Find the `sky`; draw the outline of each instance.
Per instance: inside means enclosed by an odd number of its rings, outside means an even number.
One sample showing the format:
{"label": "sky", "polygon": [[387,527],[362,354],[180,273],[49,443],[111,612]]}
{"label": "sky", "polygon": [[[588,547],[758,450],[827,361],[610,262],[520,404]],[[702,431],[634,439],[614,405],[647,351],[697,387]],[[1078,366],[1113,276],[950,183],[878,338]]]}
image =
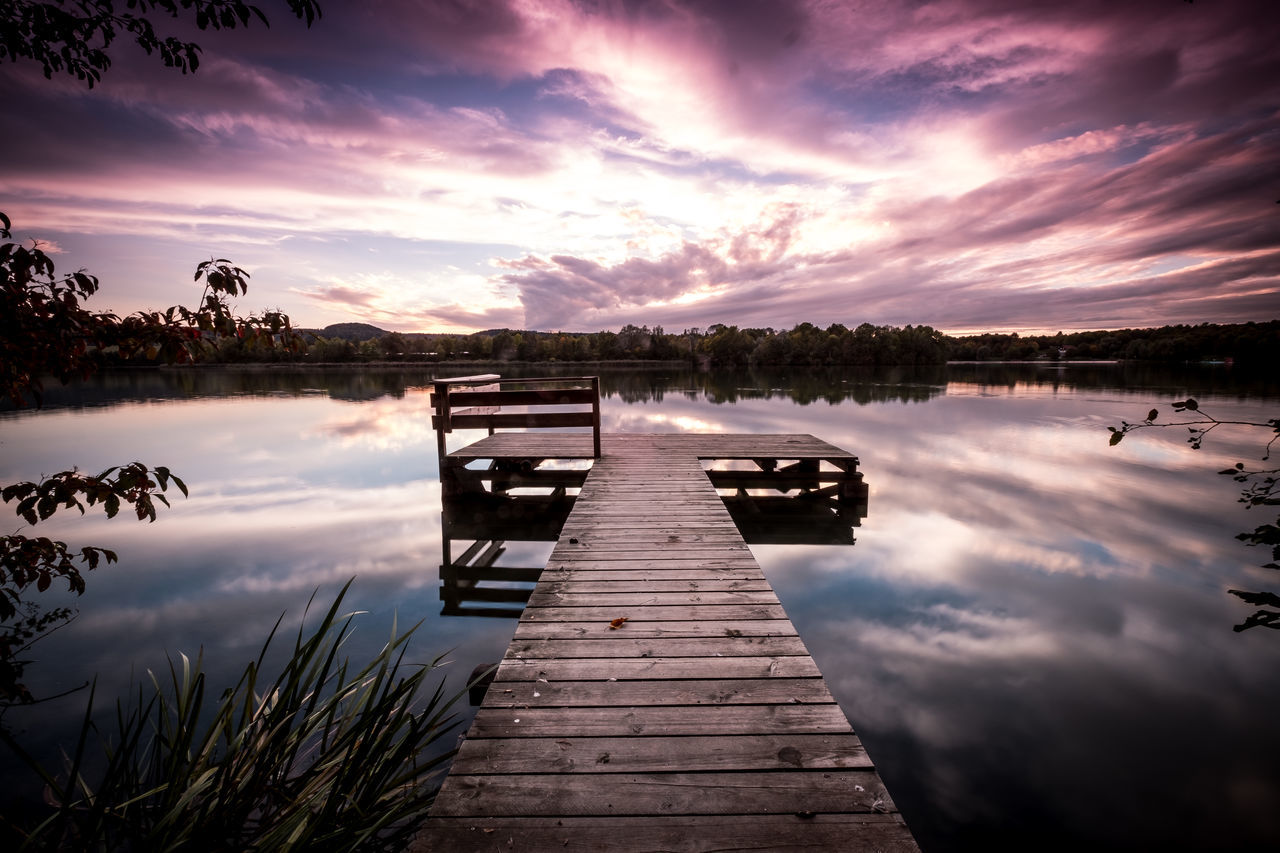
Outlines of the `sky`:
{"label": "sky", "polygon": [[788,329],[799,322],[930,326],[954,334],[988,331],[1042,332],[1280,319],[1280,32],[1265,2],[947,0],[943,2],[800,0],[321,0],[324,17],[308,30],[282,3],[259,0],[272,26],[213,33],[158,17],[157,30],[197,41],[204,51],[197,73],[182,76],[121,37],[112,47],[113,65],[94,89],[26,63],[0,64],[0,208],[13,219],[15,240],[40,239],[63,273],[83,268],[102,279],[90,307],[122,313],[197,302],[196,263],[226,257],[252,274],[242,312],[279,308],[308,328],[355,320],[398,331],[471,331],[496,327],[593,332],[632,323],[679,331],[715,323]]}

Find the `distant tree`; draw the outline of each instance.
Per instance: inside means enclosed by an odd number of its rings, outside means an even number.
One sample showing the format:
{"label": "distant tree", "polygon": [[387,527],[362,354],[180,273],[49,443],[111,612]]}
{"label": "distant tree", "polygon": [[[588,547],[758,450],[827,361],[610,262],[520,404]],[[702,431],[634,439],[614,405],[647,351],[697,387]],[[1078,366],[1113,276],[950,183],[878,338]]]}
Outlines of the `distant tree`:
{"label": "distant tree", "polygon": [[[109,51],[118,35],[127,35],[148,55],[157,54],[165,66],[180,70],[184,74],[197,71],[201,49],[197,44],[158,34],[151,18],[166,16],[173,19],[190,18],[200,30],[229,30],[247,26],[253,17],[268,27],[270,22],[258,6],[238,0],[128,0],[126,10],[117,12],[113,0],[60,0],[56,3],[33,0],[7,0],[0,15],[0,61],[31,61],[41,65],[45,77],[51,80],[55,72],[75,76],[91,89],[111,66]],[[322,15],[318,0],[286,0],[290,13],[310,26]]]}
{"label": "distant tree", "polygon": [[391,332],[378,339],[377,343],[383,357],[390,359],[399,357],[404,355],[409,348],[408,342],[404,336],[397,332]]}

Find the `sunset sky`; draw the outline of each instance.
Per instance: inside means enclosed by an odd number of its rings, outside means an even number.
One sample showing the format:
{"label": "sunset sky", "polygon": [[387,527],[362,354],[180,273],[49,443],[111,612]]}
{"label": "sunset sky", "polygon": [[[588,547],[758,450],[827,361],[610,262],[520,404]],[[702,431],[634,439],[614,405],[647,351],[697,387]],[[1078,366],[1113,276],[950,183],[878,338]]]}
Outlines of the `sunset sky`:
{"label": "sunset sky", "polygon": [[0,208],[14,221],[16,238],[44,240],[62,271],[85,268],[103,280],[91,307],[121,313],[196,301],[193,267],[208,257],[229,257],[253,275],[242,311],[280,307],[305,327],[357,320],[400,331],[465,331],[500,327],[592,331],[635,322],[674,331],[717,323],[784,328],[799,323],[927,324],[949,332],[1071,330],[1276,319],[1280,314],[1280,38],[1272,2],[1024,2],[1017,0],[910,2],[623,0],[322,0],[324,16],[309,30],[272,0],[259,0],[272,26],[205,34],[157,18],[158,29],[198,41],[204,50],[198,73],[183,77],[121,37],[113,65],[93,91],[68,76],[46,81],[35,64],[0,64]]}

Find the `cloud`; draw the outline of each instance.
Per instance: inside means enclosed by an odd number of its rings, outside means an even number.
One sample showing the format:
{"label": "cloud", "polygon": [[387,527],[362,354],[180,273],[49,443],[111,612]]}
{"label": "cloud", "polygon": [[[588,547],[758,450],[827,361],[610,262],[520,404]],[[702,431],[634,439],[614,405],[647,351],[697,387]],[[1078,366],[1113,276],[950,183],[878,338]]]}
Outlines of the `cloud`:
{"label": "cloud", "polygon": [[928,323],[946,329],[1057,327],[1270,318],[1278,313],[1272,258],[1279,241],[1274,214],[1280,62],[1260,4],[1026,4],[1003,0],[944,0],[928,3],[737,2],[598,3],[538,0],[487,3],[382,1],[330,9],[317,27],[202,35],[206,59],[194,77],[168,73],[138,51],[125,51],[94,92],[13,63],[0,66],[9,149],[0,169],[6,214],[67,249],[69,264],[120,271],[129,280],[116,310],[162,304],[174,261],[224,251],[256,271],[269,299],[306,294],[298,319],[309,326],[356,318],[404,329],[416,322],[453,329],[507,325],[581,327],[627,323],[783,325],[836,313],[842,322]]}

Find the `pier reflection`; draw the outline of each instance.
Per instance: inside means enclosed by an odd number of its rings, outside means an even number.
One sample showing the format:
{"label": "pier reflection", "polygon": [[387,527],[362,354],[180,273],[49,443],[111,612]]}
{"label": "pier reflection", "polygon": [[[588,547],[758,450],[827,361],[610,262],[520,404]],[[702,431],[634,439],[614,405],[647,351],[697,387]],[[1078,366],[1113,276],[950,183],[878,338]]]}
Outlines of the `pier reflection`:
{"label": "pier reflection", "polygon": [[555,542],[577,498],[558,490],[550,495],[527,495],[503,493],[473,492],[444,497],[442,504],[442,561],[440,566],[442,615],[518,617],[529,598],[544,566],[500,566],[495,564],[505,551],[507,541]]}
{"label": "pier reflection", "polygon": [[[576,501],[576,495],[561,488],[550,494],[526,494],[471,492],[443,498],[441,531],[442,559],[440,566],[442,615],[518,618],[528,600],[545,565],[497,565],[509,542],[556,542]],[[747,544],[854,545],[854,529],[866,515],[865,501],[853,506],[804,494],[792,496],[751,494],[743,490],[721,498]]]}

